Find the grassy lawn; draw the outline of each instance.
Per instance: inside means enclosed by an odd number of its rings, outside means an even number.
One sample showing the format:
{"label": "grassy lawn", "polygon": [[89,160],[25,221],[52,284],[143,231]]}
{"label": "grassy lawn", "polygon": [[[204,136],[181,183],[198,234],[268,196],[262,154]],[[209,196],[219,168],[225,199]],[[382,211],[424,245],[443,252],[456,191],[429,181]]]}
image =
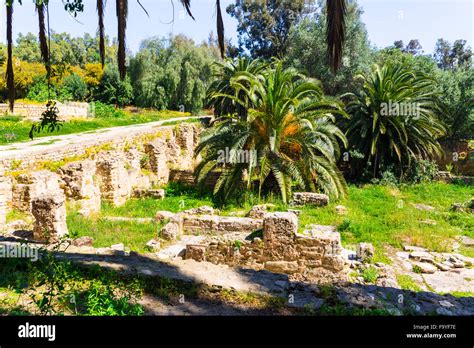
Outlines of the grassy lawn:
{"label": "grassy lawn", "polygon": [[136,199],[131,199],[124,205],[120,207],[115,207],[106,203],[103,204],[101,213],[97,216],[92,218],[85,218],[74,212],[68,213],[67,219],[69,231],[75,236],[89,236],[94,238],[94,247],[109,247],[114,244],[122,243],[133,251],[142,252],[146,251],[146,243],[157,236],[163,224],[155,223],[140,223],[132,221],[117,222],[103,219],[104,216],[109,217],[149,218],[154,217],[157,211],[162,210],[177,212],[198,207],[205,205],[213,205],[210,199],[202,198],[198,198],[196,194],[191,192],[178,194],[174,196],[170,196],[163,200],[147,199],[140,200]]}
{"label": "grassy lawn", "polygon": [[[300,219],[300,231],[308,224],[333,225],[338,227],[345,247],[349,247],[358,242],[372,242],[376,248],[376,261],[388,262],[388,258],[384,255],[386,245],[400,249],[403,244],[417,245],[436,251],[450,251],[456,236],[463,235],[474,237],[474,220],[471,214],[450,211],[451,203],[464,202],[474,196],[474,187],[439,183],[428,183],[397,188],[392,187],[369,185],[362,187],[350,186],[348,199],[335,202],[324,208],[304,207]],[[184,191],[168,188],[165,200],[144,199],[142,200],[132,199],[120,208],[104,204],[100,216],[93,219],[85,219],[76,214],[69,214],[68,222],[71,232],[80,236],[92,236],[95,240],[96,246],[103,247],[122,242],[133,250],[142,251],[147,241],[156,236],[160,226],[156,224],[140,224],[132,222],[112,222],[101,219],[101,216],[144,218],[152,218],[159,209],[177,212],[205,205],[214,206],[211,196],[201,196],[191,189]],[[244,215],[256,201],[252,201],[239,206],[232,205],[222,209],[222,214]],[[421,203],[434,206],[435,211],[419,211],[412,205]],[[345,205],[348,210],[347,215],[338,215],[335,210],[336,205]],[[474,257],[474,249],[460,248],[461,253]],[[278,211],[286,208],[279,202],[275,200]]]}
{"label": "grassy lawn", "polygon": [[[362,187],[350,186],[348,198],[339,202],[335,202],[324,208],[304,208],[300,220],[301,228],[310,223],[338,226],[344,245],[360,242],[370,242],[375,245],[379,261],[387,261],[383,255],[383,246],[388,245],[399,248],[404,244],[416,245],[436,251],[449,251],[456,236],[463,235],[474,237],[474,220],[471,214],[450,211],[451,204],[457,202],[463,203],[474,196],[474,187],[439,183],[429,183],[396,188],[370,185]],[[421,203],[434,206],[435,211],[420,211],[412,205]],[[349,214],[343,216],[336,214],[335,206],[340,204],[346,206]],[[460,251],[473,257],[474,251],[465,249]]]}
{"label": "grassy lawn", "polygon": [[[62,135],[86,132],[91,132],[100,129],[146,123],[165,120],[174,118],[190,116],[189,114],[175,111],[145,111],[139,114],[128,112],[124,112],[122,117],[93,118],[89,119],[77,119],[65,122],[59,130],[52,133],[44,132],[39,134],[35,133],[35,138],[38,138],[57,135]],[[0,116],[0,145],[6,145],[17,142],[28,141],[29,139],[28,135],[32,125],[32,121],[27,121],[17,116]],[[53,140],[40,145],[46,145],[55,141]]]}

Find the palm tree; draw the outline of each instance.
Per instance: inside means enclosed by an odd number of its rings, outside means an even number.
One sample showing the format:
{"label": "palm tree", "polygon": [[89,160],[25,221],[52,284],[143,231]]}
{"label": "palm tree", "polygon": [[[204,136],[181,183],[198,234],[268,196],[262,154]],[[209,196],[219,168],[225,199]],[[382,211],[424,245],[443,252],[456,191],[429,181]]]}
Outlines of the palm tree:
{"label": "palm tree", "polygon": [[[342,197],[346,192],[346,183],[335,165],[340,153],[339,142],[346,144],[344,133],[334,125],[336,114],[346,115],[339,103],[325,99],[318,81],[307,78],[293,69],[284,69],[280,61],[276,61],[258,74],[253,74],[243,70],[230,79],[229,86],[235,93],[224,93],[222,88],[210,92],[210,98],[239,104],[248,111],[247,119],[232,115],[224,116],[216,125],[204,134],[196,152],[204,157],[196,172],[199,183],[205,182],[208,176],[217,171],[222,172],[214,188],[214,194],[224,200],[230,197],[243,188],[242,177],[246,178],[246,189],[251,190],[254,182],[258,182],[258,192],[278,190],[284,203],[289,201],[293,186],[313,191],[320,190],[335,197]],[[229,154],[228,158],[223,158],[224,153]]]}
{"label": "palm tree", "polygon": [[214,109],[215,116],[219,117],[227,115],[238,115],[239,118],[246,119],[247,115],[247,108],[231,99],[224,96],[216,96],[217,92],[223,95],[236,95],[240,100],[244,100],[246,96],[243,90],[237,91],[231,84],[232,79],[239,74],[246,73],[253,75],[256,75],[260,73],[265,69],[266,65],[259,60],[255,60],[245,57],[241,57],[236,60],[227,60],[215,63],[213,67],[214,71],[213,77],[214,79],[209,88],[210,94],[208,97],[209,102],[207,106]]}
{"label": "palm tree", "polygon": [[346,94],[352,101],[348,103],[346,110],[351,116],[347,131],[349,143],[365,155],[365,161],[371,163],[374,177],[378,174],[381,166],[395,163],[401,165],[410,163],[411,159],[418,158],[429,159],[442,155],[442,150],[438,140],[445,132],[444,127],[437,118],[439,111],[436,92],[432,79],[422,74],[410,70],[401,64],[387,64],[382,67],[375,65],[372,72],[369,76],[360,76],[364,83],[362,88],[359,92]]}
{"label": "palm tree", "polygon": [[6,25],[7,29],[7,49],[8,53],[7,64],[7,70],[6,75],[8,94],[10,112],[14,112],[15,90],[14,81],[13,58],[13,53],[12,55],[13,47],[12,29],[13,23],[13,0],[8,0],[6,4],[6,11],[7,21]]}

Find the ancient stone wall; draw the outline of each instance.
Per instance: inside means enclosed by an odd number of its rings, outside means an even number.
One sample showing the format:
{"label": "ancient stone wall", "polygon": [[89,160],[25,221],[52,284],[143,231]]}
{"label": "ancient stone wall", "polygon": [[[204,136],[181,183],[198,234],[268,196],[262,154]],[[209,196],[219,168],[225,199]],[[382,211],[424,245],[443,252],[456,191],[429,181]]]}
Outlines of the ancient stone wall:
{"label": "ancient stone wall", "polygon": [[87,216],[100,211],[101,201],[107,201],[117,206],[123,205],[130,197],[144,197],[163,198],[164,192],[154,187],[166,184],[169,180],[169,167],[173,165],[187,167],[194,166],[194,151],[200,128],[195,124],[184,123],[174,127],[164,127],[163,131],[156,128],[151,136],[146,134],[134,139],[121,138],[115,142],[115,146],[89,151],[83,148],[84,158],[70,162],[64,157],[69,154],[68,149],[55,155],[62,165],[54,172],[46,170],[25,172],[16,175],[12,173],[0,176],[0,230],[5,226],[8,210],[12,208],[30,214],[35,218],[34,229],[34,238],[44,241],[56,241],[67,233],[65,199],[76,202],[80,214]]}
{"label": "ancient stone wall", "polygon": [[[228,239],[215,238],[201,245],[188,245],[186,251],[186,258],[198,261],[205,261],[220,264],[247,266],[257,269],[266,269],[270,271],[287,274],[317,271],[321,269],[336,273],[345,270],[346,260],[343,256],[340,234],[334,230],[315,228],[307,230],[303,233],[298,233],[298,218],[294,213],[288,212],[266,213],[263,220],[263,239],[259,237],[247,238],[243,237],[241,228],[239,235],[232,236],[233,229],[226,231]],[[197,225],[202,222],[202,217],[189,215],[187,219],[194,220]],[[258,232],[258,227],[262,220],[246,218],[255,221],[253,232]],[[216,222],[225,217],[213,216]],[[213,228],[206,224],[205,229]],[[206,216],[205,221],[211,221]],[[185,232],[189,233],[188,229],[184,228]],[[179,225],[174,226],[179,230]]]}
{"label": "ancient stone wall", "polygon": [[[59,103],[59,101],[56,105],[59,111],[59,117],[63,120],[74,118],[83,118],[90,117],[92,113],[90,107],[88,103],[75,102],[71,102]],[[30,120],[38,120],[46,109],[46,104],[37,104],[15,103],[15,106],[13,114],[23,116]],[[3,114],[9,112],[9,104],[0,104],[0,113]]]}

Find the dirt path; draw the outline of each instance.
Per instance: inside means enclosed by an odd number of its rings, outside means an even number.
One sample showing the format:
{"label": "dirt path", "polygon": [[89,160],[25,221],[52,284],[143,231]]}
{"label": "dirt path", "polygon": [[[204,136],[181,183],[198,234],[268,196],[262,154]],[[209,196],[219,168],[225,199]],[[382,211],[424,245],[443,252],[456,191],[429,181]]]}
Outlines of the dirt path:
{"label": "dirt path", "polygon": [[86,145],[91,146],[95,144],[108,142],[121,137],[128,137],[145,133],[171,122],[178,122],[193,119],[199,119],[208,117],[210,116],[197,116],[195,117],[188,117],[174,118],[161,121],[125,126],[99,129],[92,131],[65,135],[42,137],[31,141],[25,142],[14,143],[0,147],[0,161],[24,157],[25,156],[42,155],[62,150],[67,147],[82,146]]}

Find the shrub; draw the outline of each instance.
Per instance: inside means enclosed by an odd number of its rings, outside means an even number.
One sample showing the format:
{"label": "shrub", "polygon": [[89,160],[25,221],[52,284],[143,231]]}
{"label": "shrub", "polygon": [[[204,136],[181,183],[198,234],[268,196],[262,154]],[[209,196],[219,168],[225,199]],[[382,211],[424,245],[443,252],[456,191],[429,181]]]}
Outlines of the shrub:
{"label": "shrub", "polygon": [[94,109],[95,117],[98,118],[116,118],[125,117],[125,112],[122,110],[114,107],[114,106],[102,103],[103,102],[94,102]]}
{"label": "shrub", "polygon": [[406,176],[406,181],[413,183],[417,183],[428,182],[433,180],[437,174],[439,169],[437,163],[433,161],[427,160],[414,161],[414,162],[410,168]]}

